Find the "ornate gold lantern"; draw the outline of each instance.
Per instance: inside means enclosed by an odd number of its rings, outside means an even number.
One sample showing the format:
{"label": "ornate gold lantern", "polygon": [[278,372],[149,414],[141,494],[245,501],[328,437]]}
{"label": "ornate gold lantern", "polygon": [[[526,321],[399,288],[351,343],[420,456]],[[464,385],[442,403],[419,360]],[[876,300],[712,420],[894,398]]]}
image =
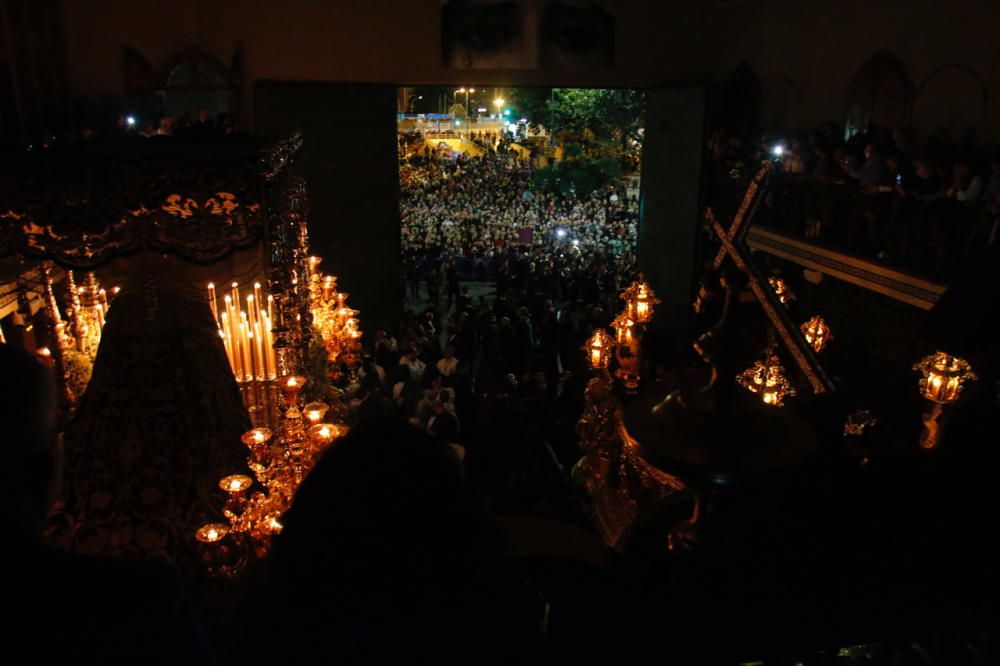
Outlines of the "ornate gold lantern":
{"label": "ornate gold lantern", "polygon": [[963,359],[939,351],[934,354],[926,357],[912,367],[923,374],[919,382],[919,387],[922,395],[925,399],[940,404],[948,404],[956,401],[960,395],[965,381],[978,379],[968,362]]}
{"label": "ornate gold lantern", "polygon": [[626,314],[634,323],[647,323],[652,317],[655,305],[661,302],[647,283],[643,280],[640,274],[640,279],[628,287],[621,295],[626,304]]}
{"label": "ornate gold lantern", "polygon": [[795,390],[785,375],[785,371],[777,356],[766,352],[764,359],[757,362],[736,377],[736,382],[753,393],[760,395],[763,402],[770,406],[782,406],[784,398],[795,394]]}
{"label": "ornate gold lantern", "polygon": [[768,278],[768,282],[778,299],[780,303],[785,304],[797,298],[782,278],[773,276]]}
{"label": "ornate gold lantern", "polygon": [[611,325],[615,332],[615,341],[620,346],[631,347],[635,340],[634,321],[626,312],[621,314],[613,320]]}
{"label": "ornate gold lantern", "polygon": [[588,355],[588,361],[592,369],[597,370],[607,369],[611,358],[612,348],[614,343],[610,335],[603,328],[597,328],[593,333],[582,348]]}
{"label": "ornate gold lantern", "polygon": [[830,328],[825,322],[821,316],[816,315],[803,324],[800,329],[806,341],[812,348],[817,353],[822,351],[829,342],[833,340],[833,336]]}

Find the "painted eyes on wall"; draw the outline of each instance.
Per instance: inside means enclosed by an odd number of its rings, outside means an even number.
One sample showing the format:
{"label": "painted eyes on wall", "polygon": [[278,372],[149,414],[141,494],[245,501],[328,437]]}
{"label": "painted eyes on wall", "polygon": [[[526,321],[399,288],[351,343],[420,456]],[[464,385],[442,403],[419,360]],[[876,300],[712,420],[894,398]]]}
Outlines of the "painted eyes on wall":
{"label": "painted eyes on wall", "polygon": [[490,0],[451,0],[442,7],[442,53],[445,66],[455,68],[499,68],[522,69],[542,67],[611,67],[613,60],[615,17],[598,4],[587,0],[566,0],[561,2],[542,0],[513,0],[494,2]]}
{"label": "painted eyes on wall", "polygon": [[509,2],[495,5],[477,6],[473,5],[456,7],[452,24],[452,37],[457,45],[477,52],[488,53],[500,51],[511,45],[521,36],[522,20],[520,9],[517,3]]}
{"label": "painted eyes on wall", "polygon": [[607,50],[610,58],[610,49],[613,43],[614,17],[599,7],[584,8],[560,3],[552,3],[546,7],[542,23],[542,44],[573,52],[590,52]]}

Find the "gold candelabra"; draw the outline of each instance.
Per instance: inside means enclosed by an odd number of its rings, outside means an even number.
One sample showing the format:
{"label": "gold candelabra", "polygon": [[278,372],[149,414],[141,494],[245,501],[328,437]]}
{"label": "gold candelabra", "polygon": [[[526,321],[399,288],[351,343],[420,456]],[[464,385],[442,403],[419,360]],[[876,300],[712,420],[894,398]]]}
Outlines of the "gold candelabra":
{"label": "gold candelabra", "polygon": [[310,256],[308,260],[309,276],[309,304],[313,326],[320,336],[330,364],[340,364],[350,371],[357,367],[359,361],[361,332],[359,328],[358,311],[347,307],[346,301],[349,294],[337,291],[336,277],[319,272],[320,257]]}
{"label": "gold candelabra", "polygon": [[300,409],[300,394],[308,380],[299,374],[277,378],[273,383],[281,390],[281,418],[276,431],[266,427],[256,427],[244,433],[241,440],[248,448],[247,463],[254,476],[235,474],[222,477],[218,487],[228,495],[222,512],[228,523],[209,523],[198,529],[194,535],[200,545],[202,561],[211,573],[232,576],[242,571],[251,554],[261,558],[268,552],[273,536],[282,530],[281,518],[290,505],[300,483],[325,449],[349,430],[345,424],[322,422],[329,408],[325,403],[313,402]]}
{"label": "gold candelabra", "polygon": [[41,347],[37,352],[42,359],[53,366],[62,380],[63,395],[69,407],[73,407],[88,385],[101,339],[107,313],[114,298],[120,292],[120,288],[114,287],[109,291],[102,287],[94,272],[86,272],[82,285],[77,286],[72,270],[66,270],[64,276],[65,306],[61,310],[56,296],[52,263],[47,261],[41,264],[40,273],[43,283],[39,294],[42,300],[51,340],[51,347]]}
{"label": "gold candelabra", "polygon": [[228,522],[206,523],[194,535],[200,546],[204,563],[210,572],[226,575],[239,574],[252,554],[261,557],[268,551],[272,537],[282,529],[281,519],[300,484],[323,451],[348,431],[345,406],[316,401],[300,405],[301,392],[310,382],[332,378],[309,378],[288,367],[295,354],[290,353],[288,341],[308,340],[307,328],[310,324],[321,340],[330,360],[350,369],[358,361],[361,334],[356,311],[346,305],[347,294],[336,290],[336,277],[319,273],[320,257],[307,257],[308,282],[293,274],[281,299],[287,304],[306,303],[309,308],[298,316],[288,307],[283,318],[275,298],[263,292],[261,283],[255,283],[241,303],[239,285],[235,282],[219,304],[214,284],[208,284],[208,298],[231,367],[254,426],[241,437],[248,449],[247,464],[253,475],[233,474],[220,479],[219,487],[228,496],[222,513]]}

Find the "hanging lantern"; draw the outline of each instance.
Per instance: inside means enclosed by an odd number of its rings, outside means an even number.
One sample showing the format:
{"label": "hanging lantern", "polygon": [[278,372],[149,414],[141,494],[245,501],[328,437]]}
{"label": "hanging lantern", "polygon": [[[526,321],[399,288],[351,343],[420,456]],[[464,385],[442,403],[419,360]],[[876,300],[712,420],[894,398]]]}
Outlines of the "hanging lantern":
{"label": "hanging lantern", "polygon": [[597,370],[606,369],[609,364],[612,352],[612,348],[614,343],[610,335],[603,328],[597,328],[593,333],[582,348],[588,355],[588,361],[592,369]]}
{"label": "hanging lantern", "polygon": [[635,337],[634,329],[635,323],[633,319],[628,316],[627,312],[621,314],[613,320],[611,325],[615,332],[615,337],[616,343],[620,346],[632,347]]}
{"label": "hanging lantern", "polygon": [[778,299],[780,303],[785,304],[797,298],[782,278],[773,276],[768,278],[768,282]]}
{"label": "hanging lantern", "polygon": [[834,339],[830,328],[825,322],[821,316],[816,315],[803,324],[800,329],[806,341],[812,348],[817,353],[823,350],[828,343]]}
{"label": "hanging lantern", "polygon": [[914,370],[921,372],[923,376],[919,381],[919,387],[923,397],[930,401],[941,404],[947,404],[956,401],[960,395],[964,384],[968,380],[976,380],[977,376],[972,370],[968,362],[960,358],[939,351],[934,354],[926,357],[913,366]]}
{"label": "hanging lantern", "polygon": [[766,405],[775,406],[782,406],[784,398],[795,394],[795,390],[785,375],[785,371],[777,356],[767,353],[764,358],[737,376],[735,381],[751,392],[760,395],[762,400]]}
{"label": "hanging lantern", "polygon": [[647,323],[652,317],[655,305],[661,302],[647,283],[643,280],[640,274],[640,279],[629,286],[621,295],[626,304],[626,315],[636,323]]}

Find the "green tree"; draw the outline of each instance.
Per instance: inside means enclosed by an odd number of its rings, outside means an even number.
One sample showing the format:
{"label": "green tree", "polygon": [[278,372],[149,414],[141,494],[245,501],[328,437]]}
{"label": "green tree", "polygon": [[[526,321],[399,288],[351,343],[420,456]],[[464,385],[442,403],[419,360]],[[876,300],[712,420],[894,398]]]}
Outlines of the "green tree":
{"label": "green tree", "polygon": [[545,88],[519,88],[512,91],[507,105],[519,117],[525,117],[533,127],[545,127],[556,136],[558,143],[580,142],[591,153],[629,152],[634,141],[641,145],[645,106],[645,95],[643,91],[623,89]]}
{"label": "green tree", "polygon": [[623,152],[629,148],[629,139],[640,143],[645,107],[645,94],[641,91],[626,89],[555,89],[549,104],[553,127],[556,132],[567,131],[586,139],[588,132],[594,136],[594,140],[609,143],[616,143]]}

